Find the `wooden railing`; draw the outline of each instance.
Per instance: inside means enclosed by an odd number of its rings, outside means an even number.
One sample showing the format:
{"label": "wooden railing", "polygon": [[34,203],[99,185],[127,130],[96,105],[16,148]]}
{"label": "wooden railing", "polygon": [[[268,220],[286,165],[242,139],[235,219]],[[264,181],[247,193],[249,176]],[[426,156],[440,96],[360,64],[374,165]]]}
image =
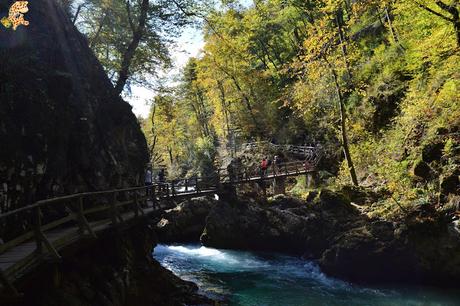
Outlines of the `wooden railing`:
{"label": "wooden railing", "polygon": [[[258,165],[251,168],[227,169],[219,169],[214,174],[207,177],[195,177],[164,182],[158,182],[150,186],[82,193],[50,199],[42,200],[28,206],[0,214],[0,232],[4,241],[0,246],[0,256],[9,252],[15,252],[16,247],[24,244],[35,245],[34,256],[41,259],[43,254],[50,255],[57,260],[61,259],[58,248],[49,237],[56,233],[60,234],[68,230],[72,230],[80,237],[87,236],[96,238],[96,231],[102,226],[116,226],[159,209],[156,204],[162,199],[208,194],[215,192],[223,184],[237,184],[302,174],[315,170],[313,164],[297,161],[277,165],[273,164],[263,171]],[[5,274],[0,268],[0,279],[7,287],[11,287]],[[17,230],[12,233],[12,228]]]}
{"label": "wooden railing", "polygon": [[270,149],[278,151],[287,152],[294,155],[300,156],[311,159],[320,159],[322,154],[322,149],[320,145],[312,146],[288,145],[284,145],[274,144],[270,142],[266,141],[261,141],[259,142],[254,142],[244,143],[240,145],[240,151],[247,149],[260,149],[266,152],[266,149]]}
{"label": "wooden railing", "polygon": [[[107,221],[109,218],[114,225],[123,221],[120,213],[131,210],[136,217],[143,213],[141,206],[141,202],[146,200],[146,190],[154,188],[152,187],[138,187],[124,189],[82,193],[39,201],[31,205],[18,209],[4,213],[0,215],[0,223],[2,227],[19,223],[23,225],[23,231],[12,235],[9,240],[0,245],[0,255],[12,248],[29,240],[34,239],[36,244],[36,253],[42,254],[44,246],[56,259],[60,257],[58,253],[52,244],[47,238],[44,233],[69,225],[72,226],[78,226],[79,231],[82,235],[87,234],[95,237],[94,231],[89,221]],[[93,222],[93,227],[98,224]]]}
{"label": "wooden railing", "polygon": [[259,166],[239,168],[234,168],[222,169],[219,175],[221,183],[226,183],[235,184],[267,179],[271,179],[295,175],[299,175],[314,171],[315,167],[312,163],[300,161],[293,161],[295,162],[290,162],[278,164],[273,163],[264,170]]}

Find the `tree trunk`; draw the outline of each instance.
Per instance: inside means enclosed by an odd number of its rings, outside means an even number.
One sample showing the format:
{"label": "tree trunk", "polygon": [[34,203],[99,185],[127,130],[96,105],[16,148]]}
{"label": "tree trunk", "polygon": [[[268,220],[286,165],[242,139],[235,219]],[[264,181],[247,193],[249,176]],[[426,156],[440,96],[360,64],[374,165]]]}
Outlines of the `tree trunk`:
{"label": "tree trunk", "polygon": [[352,182],[355,186],[359,185],[355,169],[350,152],[349,147],[348,138],[346,128],[346,111],[344,106],[343,97],[338,80],[337,72],[326,59],[325,59],[332,73],[336,89],[337,95],[339,101],[340,117],[341,132],[342,140],[342,144],[350,175]]}
{"label": "tree trunk", "polygon": [[446,17],[442,15],[445,19],[449,21],[453,24],[455,32],[456,32],[456,37],[457,47],[460,48],[460,13],[458,9],[455,7],[458,5],[458,1],[456,1],[452,4],[450,5],[446,4],[442,1],[436,1],[437,6],[441,8],[443,10],[451,15],[451,18]]}
{"label": "tree trunk", "polygon": [[226,100],[225,90],[223,85],[221,81],[217,81],[217,86],[220,93],[220,98],[223,111],[224,115],[225,124],[226,128],[227,136],[230,135],[230,121],[228,111],[229,113]]}
{"label": "tree trunk", "polygon": [[454,23],[454,27],[456,32],[456,35],[457,47],[460,48],[460,20],[459,20]]}
{"label": "tree trunk", "polygon": [[133,37],[124,54],[120,71],[118,73],[118,79],[115,86],[115,89],[118,94],[121,94],[123,90],[130,75],[129,69],[130,67],[136,51],[143,36],[146,25],[147,15],[149,7],[149,0],[142,0],[141,9],[137,28],[133,33]]}
{"label": "tree trunk", "polygon": [[97,30],[95,35],[91,40],[89,44],[89,47],[92,49],[97,42],[99,38],[99,36],[105,23],[108,13],[109,12],[105,11],[102,16]]}
{"label": "tree trunk", "polygon": [[453,25],[455,31],[457,48],[460,48],[460,12],[456,7],[456,3],[449,5],[439,0],[435,2],[437,6],[445,12],[450,13],[451,17],[446,16],[442,13],[436,11],[425,5],[414,0],[411,1],[421,8],[445,20],[449,22]]}
{"label": "tree trunk", "polygon": [[384,8],[385,16],[386,20],[387,20],[390,33],[394,43],[399,44],[399,40],[393,27],[392,21],[391,18],[388,7],[386,7]]}
{"label": "tree trunk", "polygon": [[168,151],[170,162],[171,166],[172,165],[174,161],[173,158],[172,148],[170,147],[168,147]]}
{"label": "tree trunk", "polygon": [[347,48],[345,42],[345,37],[342,26],[343,24],[343,14],[342,10],[339,10],[336,15],[336,20],[341,48],[342,53],[345,64],[348,77],[348,82],[352,82],[352,75],[348,58]]}
{"label": "tree trunk", "polygon": [[81,9],[86,5],[83,3],[81,4],[77,7],[77,8],[76,12],[73,18],[72,22],[75,26],[76,21],[79,16]]}

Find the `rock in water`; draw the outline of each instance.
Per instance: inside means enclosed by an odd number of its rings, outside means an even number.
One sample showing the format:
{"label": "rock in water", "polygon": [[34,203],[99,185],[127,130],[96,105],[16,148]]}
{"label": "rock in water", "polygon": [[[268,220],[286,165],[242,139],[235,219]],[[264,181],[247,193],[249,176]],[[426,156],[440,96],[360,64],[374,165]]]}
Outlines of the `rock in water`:
{"label": "rock in water", "polygon": [[206,219],[211,209],[217,202],[215,199],[208,197],[202,197],[198,198],[194,198],[183,202],[173,209],[167,211],[161,220],[157,224],[156,229],[161,242],[198,242],[206,224]]}
{"label": "rock in water", "polygon": [[460,278],[460,230],[459,221],[452,221],[428,206],[423,207],[405,220],[390,222],[370,218],[360,213],[354,205],[342,194],[323,189],[315,199],[307,203],[282,196],[276,196],[268,205],[254,203],[249,201],[228,203],[222,202],[213,207],[207,219],[205,231],[201,237],[202,243],[207,246],[219,248],[277,251],[301,254],[304,258],[316,260],[323,271],[331,275],[358,282],[406,281],[411,282],[455,286]]}
{"label": "rock in water", "polygon": [[79,33],[57,1],[49,0],[30,1],[27,18],[30,22],[29,27],[19,27],[16,31],[6,30],[0,32],[0,213],[29,204],[38,199],[77,192],[138,184],[148,157],[146,142],[130,106],[118,96],[102,67],[88,46],[86,39]]}
{"label": "rock in water", "polygon": [[342,232],[346,228],[361,221],[358,211],[341,197],[327,190],[322,190],[319,203],[307,204],[280,196],[275,197],[268,207],[260,204],[250,202],[218,203],[211,211],[207,219],[206,227],[201,239],[203,245],[220,248],[231,248],[287,252],[305,255],[307,257],[318,257],[327,247],[331,238]]}

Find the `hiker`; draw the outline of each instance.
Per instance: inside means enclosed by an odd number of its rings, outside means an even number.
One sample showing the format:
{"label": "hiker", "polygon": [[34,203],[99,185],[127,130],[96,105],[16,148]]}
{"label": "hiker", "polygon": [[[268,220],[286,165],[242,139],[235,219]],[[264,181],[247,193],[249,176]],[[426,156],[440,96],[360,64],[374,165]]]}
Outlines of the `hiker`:
{"label": "hiker", "polygon": [[146,188],[146,194],[149,199],[151,196],[151,186],[153,185],[152,174],[152,170],[150,166],[148,166],[145,175],[145,180],[144,180]]}
{"label": "hiker", "polygon": [[264,157],[262,160],[260,167],[261,169],[261,175],[262,177],[266,175],[267,170],[268,166],[268,162],[267,157]]}
{"label": "hiker", "polygon": [[310,162],[311,161],[305,160],[304,165],[304,167],[305,171],[309,171],[312,170],[312,166]]}
{"label": "hiker", "polygon": [[163,168],[161,168],[158,174],[158,179],[161,191],[162,190],[164,189],[165,177],[165,169]]}
{"label": "hiker", "polygon": [[273,170],[275,175],[279,174],[278,173],[279,168],[281,167],[280,162],[281,164],[281,160],[279,156],[277,155],[274,156],[273,166]]}

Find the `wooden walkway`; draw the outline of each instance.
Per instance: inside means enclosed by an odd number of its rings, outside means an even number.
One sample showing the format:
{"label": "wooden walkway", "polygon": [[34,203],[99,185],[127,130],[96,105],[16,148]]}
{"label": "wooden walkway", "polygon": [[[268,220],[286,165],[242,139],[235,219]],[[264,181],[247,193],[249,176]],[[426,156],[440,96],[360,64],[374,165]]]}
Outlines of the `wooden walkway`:
{"label": "wooden walkway", "polygon": [[270,167],[263,173],[258,169],[246,169],[220,170],[215,176],[204,178],[193,178],[178,180],[146,186],[123,189],[83,193],[40,201],[28,206],[9,212],[0,215],[0,226],[6,228],[10,225],[20,223],[25,225],[25,230],[7,239],[0,247],[0,292],[9,296],[21,296],[13,284],[45,261],[50,260],[60,261],[61,257],[59,252],[64,248],[82,239],[96,239],[100,233],[113,228],[137,223],[156,212],[161,211],[167,208],[158,206],[166,199],[177,199],[195,197],[217,193],[223,185],[235,185],[247,183],[255,183],[263,181],[301,175],[315,171],[311,165],[300,162],[294,162]]}

